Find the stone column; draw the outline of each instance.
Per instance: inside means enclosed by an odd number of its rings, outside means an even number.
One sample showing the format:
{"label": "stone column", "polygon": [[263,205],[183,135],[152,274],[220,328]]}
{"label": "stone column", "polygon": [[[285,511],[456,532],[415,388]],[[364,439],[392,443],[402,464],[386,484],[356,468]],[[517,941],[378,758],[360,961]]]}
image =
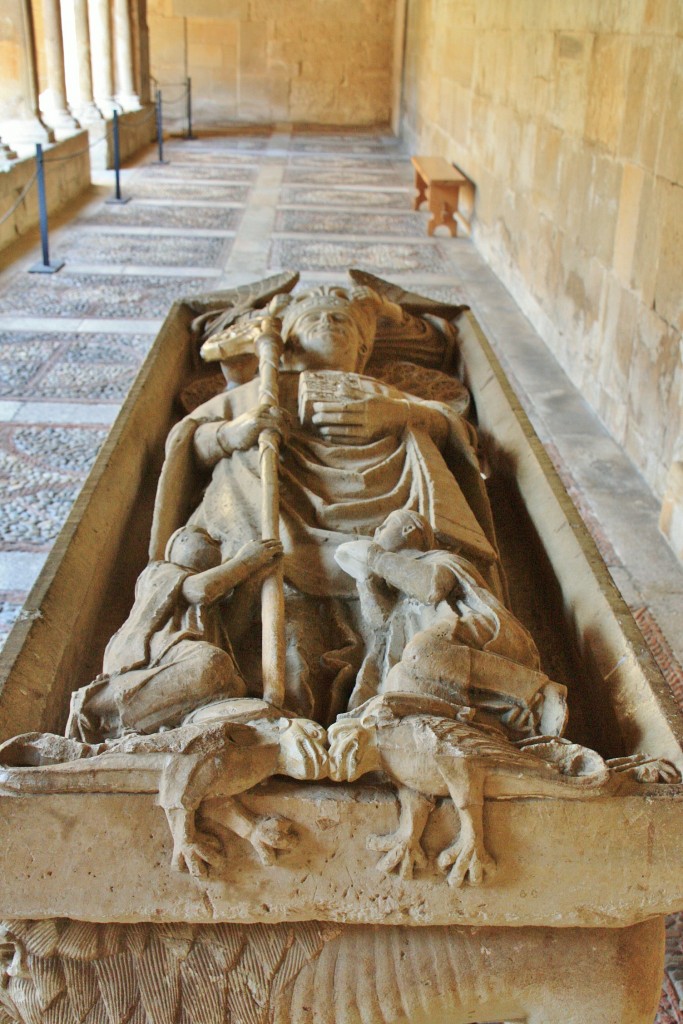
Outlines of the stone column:
{"label": "stone column", "polygon": [[116,69],[116,98],[125,110],[135,110],[140,109],[140,100],[135,91],[132,45],[131,21],[128,0],[113,0],[113,11]]}
{"label": "stone column", "polygon": [[12,161],[17,160],[17,154],[0,137],[0,171],[5,171],[10,169]]}
{"label": "stone column", "polygon": [[88,0],[71,0],[71,5],[73,16],[75,40],[75,60],[77,64],[79,100],[77,111],[81,123],[85,126],[104,120],[94,101],[91,59],[90,33],[88,19]]}
{"label": "stone column", "polygon": [[39,90],[33,17],[30,0],[21,0],[16,6],[16,16],[22,50],[20,93],[16,105],[16,114],[13,120],[5,123],[3,134],[12,146],[20,151],[20,155],[25,155],[33,150],[36,143],[47,144],[55,141],[54,133],[42,120],[39,107]]}
{"label": "stone column", "polygon": [[114,99],[113,49],[109,5],[108,0],[88,0],[88,5],[94,90],[95,99],[99,108],[106,117],[111,117],[116,106]]}
{"label": "stone column", "polygon": [[45,50],[48,87],[50,98],[50,107],[45,113],[46,119],[58,136],[73,133],[79,126],[69,110],[67,102],[64,63],[64,51],[60,7],[59,0],[42,0]]}

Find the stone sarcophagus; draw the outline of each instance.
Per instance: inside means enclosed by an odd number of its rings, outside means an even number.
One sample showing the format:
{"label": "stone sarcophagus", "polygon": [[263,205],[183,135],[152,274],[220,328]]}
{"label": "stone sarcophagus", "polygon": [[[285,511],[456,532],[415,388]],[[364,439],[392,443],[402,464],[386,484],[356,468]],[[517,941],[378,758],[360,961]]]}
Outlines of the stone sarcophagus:
{"label": "stone sarcophagus", "polygon": [[354,270],[349,284],[301,290],[295,274],[175,304],[5,650],[0,757],[0,909],[3,931],[0,1021],[219,1024],[518,1021],[650,1024],[656,1010],[663,955],[663,915],[683,903],[682,717],[470,311],[428,300]]}

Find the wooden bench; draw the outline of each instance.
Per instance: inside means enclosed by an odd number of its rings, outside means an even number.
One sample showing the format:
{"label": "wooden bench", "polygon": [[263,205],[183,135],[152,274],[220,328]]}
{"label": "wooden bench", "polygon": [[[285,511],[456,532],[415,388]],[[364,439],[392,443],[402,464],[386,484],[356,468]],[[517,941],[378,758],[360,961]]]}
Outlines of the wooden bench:
{"label": "wooden bench", "polygon": [[441,157],[413,156],[412,161],[415,171],[415,185],[417,193],[412,206],[415,210],[419,209],[423,201],[427,200],[432,217],[428,225],[428,235],[432,235],[437,227],[442,225],[448,228],[452,237],[457,235],[458,221],[469,232],[469,223],[459,208],[460,191],[466,187],[470,192],[472,188],[471,182],[456,168]]}

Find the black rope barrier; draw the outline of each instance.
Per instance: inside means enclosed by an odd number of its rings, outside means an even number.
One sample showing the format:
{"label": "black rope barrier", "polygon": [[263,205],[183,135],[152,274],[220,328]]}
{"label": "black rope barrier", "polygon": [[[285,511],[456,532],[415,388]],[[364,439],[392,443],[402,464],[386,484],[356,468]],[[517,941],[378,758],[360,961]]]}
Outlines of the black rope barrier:
{"label": "black rope barrier", "polygon": [[156,96],[156,112],[157,134],[158,159],[156,162],[159,164],[167,164],[168,160],[164,160],[163,151],[163,118],[162,93],[160,89],[157,89]]}
{"label": "black rope barrier", "polygon": [[[9,210],[0,217],[0,226],[10,219],[24,201],[33,185],[37,182],[42,261],[29,267],[28,273],[55,273],[64,266],[64,261],[51,261],[49,254],[49,236],[45,173],[45,165],[75,159],[85,154],[107,139],[106,133],[85,147],[75,152],[59,157],[46,157],[41,144],[36,144],[36,169]],[[154,107],[145,117],[129,125],[119,123],[119,111],[113,110],[113,136],[115,187],[115,196],[105,201],[110,204],[126,204],[130,199],[121,195],[120,172],[121,168],[120,131],[136,129],[155,117],[158,152],[157,164],[169,164],[164,158],[163,141],[163,106],[165,101],[167,107],[184,102],[187,123],[186,140],[197,139],[192,130],[192,84],[189,76],[183,83],[166,83],[171,87],[183,87],[183,93],[175,99],[164,101],[157,83]]]}
{"label": "black rope barrier", "polygon": [[187,132],[186,137],[189,141],[197,138],[192,131],[192,84],[191,79],[188,75],[186,93],[187,105],[186,109],[187,123]]}
{"label": "black rope barrier", "polygon": [[42,145],[38,143],[36,147],[36,155],[39,210],[39,217],[41,241],[42,261],[31,266],[27,272],[32,273],[42,273],[51,274],[60,270],[64,265],[64,261],[50,261],[49,254],[48,218],[45,182],[44,159]]}
{"label": "black rope barrier", "polygon": [[145,124],[153,118],[157,114],[154,105],[151,110],[146,114],[144,118],[136,119],[135,124],[127,124],[124,120],[120,125],[120,129],[127,131],[135,130],[140,126]]}
{"label": "black rope barrier", "polygon": [[76,158],[86,153],[94,148],[105,140],[106,136],[103,136],[88,145],[82,149],[64,156],[58,157],[44,157],[43,159],[45,164],[62,162]]}
{"label": "black rope barrier", "polygon": [[113,138],[114,160],[115,184],[115,196],[108,199],[104,202],[111,205],[122,205],[129,202],[129,197],[122,197],[121,193],[120,178],[120,148],[119,125],[119,118],[118,113],[115,109],[113,112]]}

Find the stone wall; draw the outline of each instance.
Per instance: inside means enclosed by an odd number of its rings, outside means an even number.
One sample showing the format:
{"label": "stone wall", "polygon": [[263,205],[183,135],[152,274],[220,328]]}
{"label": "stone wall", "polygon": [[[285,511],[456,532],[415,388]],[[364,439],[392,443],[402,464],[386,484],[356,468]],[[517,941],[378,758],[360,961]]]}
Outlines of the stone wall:
{"label": "stone wall", "polygon": [[181,91],[171,85],[192,76],[193,108],[197,125],[224,125],[233,121],[259,123],[277,121],[346,125],[387,124],[390,119],[395,0],[148,0],[151,72],[162,85],[168,82],[169,101]]}
{"label": "stone wall", "polygon": [[[129,159],[156,139],[156,120],[154,106],[149,103],[139,110],[123,112],[119,117],[119,134],[120,162],[122,166]],[[98,170],[115,168],[113,120],[104,120],[88,126],[91,148],[91,167]]]}
{"label": "stone wall", "polygon": [[[477,184],[474,242],[617,440],[624,446],[668,511],[662,523],[683,554],[683,523],[675,508],[683,501],[680,479],[683,460],[681,329],[683,325],[683,38],[683,8],[679,0],[466,0],[409,0],[403,98],[403,128],[413,151],[441,154],[458,164]],[[678,542],[671,532],[681,523]]]}
{"label": "stone wall", "polygon": [[[89,142],[87,132],[81,131],[67,139],[44,149],[46,194],[48,214],[55,213],[90,188],[91,174]],[[11,244],[18,237],[37,225],[39,220],[37,183],[33,183],[13,214],[0,225],[0,250]],[[29,157],[13,162],[8,170],[0,173],[0,219],[13,208],[37,168],[35,158]]]}

